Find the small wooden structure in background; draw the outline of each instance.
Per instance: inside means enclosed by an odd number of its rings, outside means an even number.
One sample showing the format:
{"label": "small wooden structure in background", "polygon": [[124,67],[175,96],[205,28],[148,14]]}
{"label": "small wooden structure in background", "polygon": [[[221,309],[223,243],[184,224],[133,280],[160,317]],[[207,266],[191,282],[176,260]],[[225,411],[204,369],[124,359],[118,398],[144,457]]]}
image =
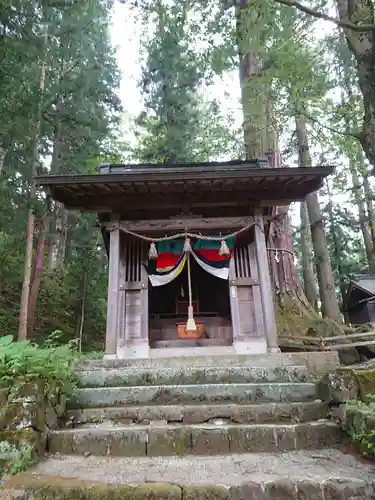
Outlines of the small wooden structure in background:
{"label": "small wooden structure in background", "polygon": [[351,276],[351,278],[346,296],[344,302],[344,311],[346,312],[351,324],[358,325],[368,323],[375,323],[375,275],[367,274],[356,274]]}
{"label": "small wooden structure in background", "polygon": [[228,282],[210,275],[197,268],[192,270],[193,285],[197,287],[199,306],[195,319],[205,325],[206,337],[197,343],[202,346],[224,346],[238,353],[260,353],[279,350],[273,300],[274,292],[270,274],[266,242],[270,224],[275,215],[275,206],[285,207],[294,201],[302,201],[309,193],[320,189],[324,178],[332,172],[331,167],[291,168],[269,168],[267,160],[262,160],[166,166],[162,165],[101,165],[99,175],[44,176],[37,179],[38,185],[44,186],[48,194],[67,208],[98,213],[100,223],[109,254],[109,275],[106,344],[105,352],[107,357],[149,357],[156,348],[189,345],[189,340],[177,340],[176,324],[186,320],[186,312],[181,313],[175,306],[181,283],[177,283],[168,290],[169,285],[154,288],[150,285],[145,264],[148,258],[148,244],[130,233],[152,236],[165,236],[187,231],[208,235],[223,235],[232,233],[251,224],[251,228],[239,236],[230,264]]}

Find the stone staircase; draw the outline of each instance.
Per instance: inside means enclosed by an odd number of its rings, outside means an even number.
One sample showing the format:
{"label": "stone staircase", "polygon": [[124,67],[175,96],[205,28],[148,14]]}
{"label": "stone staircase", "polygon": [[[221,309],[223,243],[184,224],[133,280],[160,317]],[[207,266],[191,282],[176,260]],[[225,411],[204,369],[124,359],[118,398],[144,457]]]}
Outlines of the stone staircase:
{"label": "stone staircase", "polygon": [[[375,498],[375,489],[370,480],[375,469],[338,449],[340,428],[328,419],[329,409],[317,396],[317,380],[325,373],[338,367],[338,359],[335,353],[278,353],[267,355],[236,355],[134,360],[92,361],[77,367],[80,386],[70,404],[66,428],[51,431],[48,440],[49,459],[39,464],[24,481],[37,477],[42,481],[54,477],[119,484],[169,483],[162,495],[132,496],[122,498],[152,498],[264,500],[278,499],[319,500]],[[188,496],[183,486],[171,496],[171,484],[192,485],[201,488],[195,496]],[[205,496],[207,485],[213,488],[222,485],[220,494]],[[343,496],[345,491],[353,496]]]}

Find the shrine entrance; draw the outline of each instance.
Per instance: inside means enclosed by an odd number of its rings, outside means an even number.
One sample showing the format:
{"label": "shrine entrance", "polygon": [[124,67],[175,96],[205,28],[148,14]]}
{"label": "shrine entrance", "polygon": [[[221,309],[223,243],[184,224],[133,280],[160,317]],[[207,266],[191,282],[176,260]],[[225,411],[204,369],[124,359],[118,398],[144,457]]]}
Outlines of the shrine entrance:
{"label": "shrine entrance", "polygon": [[180,274],[172,281],[164,286],[154,287],[149,283],[149,340],[151,348],[182,347],[215,345],[219,346],[232,345],[233,339],[228,280],[220,279],[201,268],[193,258],[191,264],[192,302],[197,330],[196,332],[186,332],[186,321],[188,314],[188,269],[186,264]]}

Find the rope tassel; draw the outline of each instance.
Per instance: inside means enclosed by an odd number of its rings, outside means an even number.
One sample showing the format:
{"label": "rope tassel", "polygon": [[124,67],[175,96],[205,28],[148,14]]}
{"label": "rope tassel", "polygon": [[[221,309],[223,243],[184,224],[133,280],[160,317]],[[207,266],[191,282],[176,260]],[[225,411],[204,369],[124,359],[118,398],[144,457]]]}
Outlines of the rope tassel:
{"label": "rope tassel", "polygon": [[189,332],[193,332],[197,331],[197,328],[196,323],[194,318],[193,307],[194,306],[189,306],[188,309],[188,318],[186,326],[186,331]]}
{"label": "rope tassel", "polygon": [[148,256],[149,260],[155,260],[158,258],[158,254],[155,242],[151,242],[149,250],[149,252]]}
{"label": "rope tassel", "polygon": [[230,255],[230,251],[228,246],[225,240],[222,240],[221,242],[221,246],[219,251],[219,255],[221,256]]}
{"label": "rope tassel", "polygon": [[184,244],[183,251],[186,252],[190,252],[191,254],[192,250],[191,244],[190,242],[190,238],[186,238]]}

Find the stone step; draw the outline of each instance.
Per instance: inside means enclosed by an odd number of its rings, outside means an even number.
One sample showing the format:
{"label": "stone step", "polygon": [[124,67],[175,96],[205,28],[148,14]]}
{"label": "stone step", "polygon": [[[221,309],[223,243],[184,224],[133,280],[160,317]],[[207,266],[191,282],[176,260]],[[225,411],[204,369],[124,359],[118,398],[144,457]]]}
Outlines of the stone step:
{"label": "stone step", "polygon": [[175,424],[120,426],[98,425],[86,426],[74,429],[52,431],[48,438],[48,449],[50,453],[73,454],[103,456],[166,456],[177,455],[182,456],[190,454],[203,455],[216,455],[234,453],[265,452],[281,452],[304,449],[317,449],[338,443],[340,438],[340,427],[330,421],[323,421],[292,424],[241,424],[221,425],[209,424],[187,425]]}
{"label": "stone step", "polygon": [[233,345],[222,345],[206,346],[199,346],[169,347],[158,347],[154,346],[150,349],[149,354],[150,358],[171,358],[192,357],[217,356],[237,355]]}
{"label": "stone step", "polygon": [[257,382],[304,382],[308,381],[307,367],[303,366],[297,367],[293,366],[269,367],[232,366],[226,367],[188,367],[148,368],[133,368],[84,371],[77,372],[80,387],[104,387],[160,385],[196,384],[213,383],[234,383]]}
{"label": "stone step", "polygon": [[113,422],[122,424],[143,423],[162,421],[169,423],[199,424],[218,419],[224,419],[228,421],[241,424],[254,423],[288,423],[312,421],[327,418],[329,409],[327,404],[318,402],[306,402],[304,403],[270,403],[243,405],[232,404],[226,405],[219,404],[215,405],[195,405],[143,406],[118,407],[106,408],[92,408],[81,410],[69,410],[67,417],[73,426],[88,423],[94,423]]}
{"label": "stone step", "polygon": [[152,350],[151,354],[155,354],[155,350],[167,349],[184,348],[209,347],[213,348],[218,347],[229,346],[227,338],[220,339],[202,338],[200,339],[185,339],[163,340],[155,341],[151,344]]}
{"label": "stone step", "polygon": [[183,385],[138,386],[126,387],[86,388],[77,389],[69,404],[71,409],[82,408],[91,408],[144,405],[153,405],[203,403],[229,403],[246,404],[254,402],[299,402],[316,400],[316,385],[312,383],[273,383],[269,384],[255,383],[239,383],[237,384],[217,384]]}
{"label": "stone step", "polygon": [[9,500],[52,500],[59,498],[109,500],[107,499],[168,500],[326,500],[373,500],[375,496],[374,466],[336,449],[314,451],[303,451],[274,454],[252,454],[202,457],[198,456],[178,457],[159,457],[127,458],[66,456],[47,459],[28,472],[10,478],[4,483],[3,498]]}
{"label": "stone step", "polygon": [[277,366],[307,366],[308,372],[320,376],[330,371],[334,371],[339,365],[339,360],[337,352],[300,352],[296,353],[276,353],[249,355],[212,355],[208,354],[204,356],[178,357],[135,359],[95,360],[77,363],[76,367],[77,371],[82,370],[87,371],[108,369],[138,368],[173,368],[191,366],[213,367],[242,366],[274,367]]}

